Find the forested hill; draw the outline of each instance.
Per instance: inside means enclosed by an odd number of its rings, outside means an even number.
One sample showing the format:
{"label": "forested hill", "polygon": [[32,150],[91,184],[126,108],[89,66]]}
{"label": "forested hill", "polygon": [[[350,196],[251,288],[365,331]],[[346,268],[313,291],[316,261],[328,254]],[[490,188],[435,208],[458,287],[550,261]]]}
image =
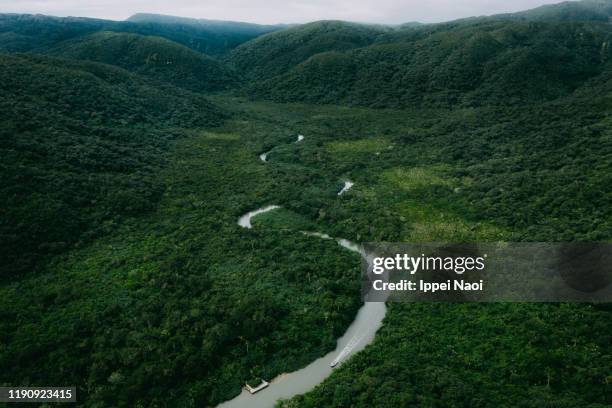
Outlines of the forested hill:
{"label": "forested hill", "polygon": [[189,18],[158,14],[142,13],[137,13],[127,19],[127,21],[135,23],[155,23],[186,26],[199,27],[212,32],[223,34],[231,33],[237,38],[242,34],[246,40],[267,33],[288,27],[286,24],[264,25],[242,22]]}
{"label": "forested hill", "polygon": [[[544,7],[524,13],[460,20],[442,24],[385,27],[327,20],[283,29],[245,24],[138,14],[126,21],[0,14],[0,385],[73,384],[84,407],[210,407],[238,395],[244,386],[297,370],[333,350],[361,306],[359,255],[304,231],[315,231],[357,242],[608,242],[612,236],[612,27],[607,21],[609,2],[589,1]],[[612,321],[608,304],[391,304],[372,344],[340,364],[326,380],[309,393],[279,405],[289,407],[611,407]],[[272,203],[282,207],[254,218],[251,230],[236,224],[242,215]],[[312,103],[275,104],[261,99]],[[338,195],[347,179],[355,185]]]}
{"label": "forested hill", "polygon": [[164,188],[153,175],[163,162],[167,143],[179,134],[178,127],[209,127],[219,125],[227,114],[200,95],[169,86],[153,86],[147,81],[122,69],[102,64],[30,55],[0,55],[0,133],[1,147],[0,210],[2,214],[0,225],[0,276],[15,275],[33,269],[42,257],[63,252],[79,241],[86,242],[99,235],[123,217],[142,213],[154,208]]}
{"label": "forested hill", "polygon": [[[612,33],[610,24],[594,22],[518,22],[492,19],[485,22],[435,27],[410,28],[379,35],[370,45],[347,50],[331,45],[320,52],[305,56],[300,49],[287,50],[283,55],[283,71],[273,76],[278,70],[267,69],[270,59],[260,57],[270,53],[266,48],[267,43],[273,44],[272,39],[288,36],[289,30],[267,35],[242,46],[230,54],[230,62],[239,67],[247,67],[247,75],[258,77],[259,81],[252,83],[248,90],[251,96],[285,102],[298,101],[313,103],[336,103],[383,107],[478,105],[507,105],[540,102],[568,95],[591,79],[609,70]],[[308,39],[317,44],[317,39]],[[321,36],[326,38],[323,30]]]}
{"label": "forested hill", "polygon": [[527,11],[497,16],[504,17],[515,19],[521,19],[533,21],[593,21],[608,22],[612,16],[612,3],[608,0],[584,0],[580,1],[566,1],[558,4],[546,5]]}
{"label": "forested hill", "polygon": [[237,80],[236,74],[214,59],[177,43],[158,37],[127,33],[105,32],[97,32],[85,37],[66,41],[51,49],[50,54],[66,58],[92,61],[115,65],[146,77],[196,91],[206,91],[226,89],[234,85]]}
{"label": "forested hill", "polygon": [[507,105],[541,102],[569,95],[585,83],[608,70],[612,27],[608,22],[612,12],[612,1],[589,0],[545,6],[523,12],[459,20],[438,24],[385,27],[363,25],[334,21],[316,22],[264,35],[239,46],[226,57],[226,61],[238,70],[250,83],[245,92],[252,97],[284,102],[347,104],[380,107]]}
{"label": "forested hill", "polygon": [[282,28],[282,26],[263,26],[252,24],[216,21],[200,21],[196,24],[179,19],[170,20],[170,18],[162,19],[136,15],[129,21],[116,21],[75,17],[68,17],[64,18],[40,15],[18,14],[0,14],[0,51],[19,52],[31,51],[36,52],[44,51],[60,42],[100,31],[111,31],[124,32],[163,37],[205,54],[213,56],[222,55],[240,44],[267,32]]}
{"label": "forested hill", "polygon": [[381,26],[372,26],[361,24],[338,21],[319,21],[290,28],[274,33],[262,36],[246,43],[234,50],[228,58],[229,62],[235,66],[245,77],[256,80],[267,79],[286,72],[315,55],[323,52],[336,51],[344,51],[366,46],[372,44],[378,36],[390,30],[389,28]]}
{"label": "forested hill", "polygon": [[155,35],[164,37],[211,56],[217,56],[222,55],[239,45],[263,34],[282,29],[285,25],[262,25],[239,22],[197,19],[149,14],[136,14],[121,25],[120,30],[149,35]]}

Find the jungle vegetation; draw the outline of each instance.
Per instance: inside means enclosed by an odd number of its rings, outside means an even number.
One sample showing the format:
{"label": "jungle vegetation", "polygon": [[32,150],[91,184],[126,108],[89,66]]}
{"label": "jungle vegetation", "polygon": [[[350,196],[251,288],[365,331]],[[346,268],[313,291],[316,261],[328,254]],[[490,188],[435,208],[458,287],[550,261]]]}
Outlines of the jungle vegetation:
{"label": "jungle vegetation", "polygon": [[[245,380],[268,379],[300,368],[332,349],[360,306],[360,258],[332,242],[298,233],[306,229],[356,241],[609,241],[612,237],[612,69],[610,65],[610,1],[589,0],[549,6],[514,14],[461,20],[442,24],[389,27],[327,21],[286,28],[138,14],[126,22],[24,15],[0,15],[0,386],[76,385],[82,406],[213,406],[238,394]],[[604,407],[612,405],[611,308],[605,304],[392,304],[374,343],[339,367],[313,391],[278,404],[287,407],[473,407]],[[241,214],[272,203],[283,209],[253,219],[253,230],[236,225]],[[336,195],[347,178],[356,184],[345,195]],[[269,151],[267,163],[258,157]]]}

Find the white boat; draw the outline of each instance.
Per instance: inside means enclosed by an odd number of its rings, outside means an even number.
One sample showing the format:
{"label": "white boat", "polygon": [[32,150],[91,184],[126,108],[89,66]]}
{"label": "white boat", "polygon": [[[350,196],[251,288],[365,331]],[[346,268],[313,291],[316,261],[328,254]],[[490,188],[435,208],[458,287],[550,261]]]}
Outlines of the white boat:
{"label": "white boat", "polygon": [[254,394],[260,391],[269,386],[269,384],[267,381],[263,380],[259,386],[255,387],[250,386],[247,382],[247,384],[245,384],[245,387],[250,394]]}

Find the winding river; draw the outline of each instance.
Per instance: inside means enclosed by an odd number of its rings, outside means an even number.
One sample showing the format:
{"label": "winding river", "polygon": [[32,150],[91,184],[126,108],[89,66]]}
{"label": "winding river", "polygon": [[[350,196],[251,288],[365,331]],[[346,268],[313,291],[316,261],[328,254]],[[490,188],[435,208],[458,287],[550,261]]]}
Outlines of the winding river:
{"label": "winding river", "polygon": [[[294,396],[306,393],[331,375],[333,369],[355,353],[361,350],[372,342],[376,333],[381,326],[386,312],[386,303],[364,303],[358,312],[355,318],[346,331],[337,341],[336,349],[312,362],[305,367],[296,371],[279,375],[270,382],[269,386],[256,394],[252,395],[245,389],[235,398],[218,405],[218,408],[272,408],[278,399],[288,399]],[[305,234],[323,239],[335,239],[340,246],[346,249],[360,254],[362,258],[368,260],[369,256],[361,246],[348,240],[340,238],[334,238],[322,233],[301,231]],[[269,205],[249,212],[239,218],[238,223],[243,228],[252,228],[251,219],[256,216],[280,208],[276,205]],[[337,195],[342,195],[355,184],[347,180]],[[262,161],[267,162],[267,152],[260,155]],[[296,143],[304,140],[304,136],[299,135]]]}
{"label": "winding river", "polygon": [[252,211],[251,211],[240,217],[237,224],[244,228],[252,228],[251,220],[254,216],[274,210],[280,208],[279,206],[275,205],[271,205]]}
{"label": "winding river", "polygon": [[[272,149],[260,154],[259,157],[261,161],[266,162],[268,161],[268,156]],[[301,142],[304,140],[304,136],[302,135],[298,135],[297,138],[298,139],[294,142],[297,143]]]}

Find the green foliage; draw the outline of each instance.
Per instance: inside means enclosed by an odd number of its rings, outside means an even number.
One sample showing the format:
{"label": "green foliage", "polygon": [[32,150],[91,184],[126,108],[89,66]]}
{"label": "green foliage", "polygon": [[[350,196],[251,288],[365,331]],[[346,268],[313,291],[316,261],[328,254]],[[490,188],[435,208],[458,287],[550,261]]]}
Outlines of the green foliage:
{"label": "green foliage", "polygon": [[82,35],[106,29],[119,23],[104,20],[72,17],[62,18],[40,15],[14,14],[0,14],[0,52],[25,52],[37,49],[44,49],[59,42]]}
{"label": "green foliage", "polygon": [[[346,329],[359,305],[359,257],[334,243],[291,231],[245,230],[236,224],[239,215],[276,193],[278,186],[254,153],[264,137],[282,138],[285,132],[274,131],[265,120],[251,125],[229,122],[217,134],[239,134],[239,140],[210,136],[215,133],[184,130],[181,138],[173,141],[165,166],[155,176],[166,189],[153,211],[124,219],[114,230],[88,245],[56,257],[38,272],[2,281],[0,288],[0,383],[22,384],[55,383],[78,384],[80,403],[87,406],[212,406],[238,393],[244,382],[256,377],[268,380],[281,373],[296,370],[335,346],[335,339]],[[283,195],[292,186],[283,181],[279,193]]]}
{"label": "green foliage", "polygon": [[140,78],[120,69],[98,64],[71,61],[38,56],[0,55],[0,114],[3,125],[0,134],[2,157],[0,184],[0,206],[2,214],[0,225],[1,257],[0,276],[13,275],[31,270],[43,255],[62,252],[80,240],[89,240],[109,229],[123,216],[142,213],[155,207],[164,187],[155,177],[155,172],[163,163],[168,141],[178,136],[173,127],[182,126],[201,127],[218,125],[227,115],[201,96],[171,87],[155,88]]}
{"label": "green foliage", "polygon": [[610,404],[609,389],[610,344],[605,333],[610,331],[609,313],[587,305],[437,304],[392,304],[386,318],[385,325],[369,348],[335,370],[332,376],[312,392],[279,404],[279,407],[377,407],[420,406],[465,407],[481,406],[494,407],[604,407]]}
{"label": "green foliage", "polygon": [[280,230],[307,231],[314,231],[316,227],[311,221],[294,212],[280,208],[257,216],[252,219],[253,226],[260,229],[265,228]]}
{"label": "green foliage", "polygon": [[284,73],[313,56],[319,53],[331,51],[343,51],[365,46],[370,44],[382,33],[387,32],[387,28],[383,27],[337,21],[319,21],[285,29],[275,33],[264,35],[237,48],[228,56],[227,60],[250,80],[259,80],[271,78]]}
{"label": "green foliage", "polygon": [[271,25],[264,25],[242,22],[202,19],[198,19],[146,13],[138,13],[131,16],[127,21],[135,23],[156,23],[170,25],[180,26],[182,30],[186,30],[190,27],[200,28],[219,34],[231,34],[237,36],[244,36],[243,42],[263,34],[281,29],[287,26],[283,24]]}
{"label": "green foliage", "polygon": [[16,14],[0,14],[0,51],[11,52],[44,51],[60,42],[100,31],[128,32],[148,36],[159,36],[178,43],[204,54],[216,56],[222,55],[242,43],[268,32],[281,28],[281,26],[263,26],[252,24],[216,21],[206,21],[198,20],[194,24],[192,20],[151,15],[136,15],[127,21],[117,21],[72,17],[63,18],[38,15]]}
{"label": "green foliage", "polygon": [[[252,102],[227,94],[207,95],[192,91],[219,89],[235,84],[224,66],[170,41],[218,56],[270,27],[137,14],[128,22],[12,15],[0,16],[0,50],[50,51],[64,58],[35,55],[0,55],[0,385],[75,384],[83,406],[213,406],[238,394],[245,381],[267,380],[302,367],[332,349],[359,309],[359,257],[331,241],[300,233],[305,229],[357,241],[606,241],[612,238],[612,153],[610,28],[599,21],[607,3],[590,1],[546,8],[526,14],[393,29],[337,22],[314,23],[262,36],[236,49],[228,59],[251,84],[252,95],[283,101],[310,101],[311,105]],[[565,407],[610,405],[611,321],[608,305],[472,304],[393,304],[373,345],[341,365],[316,389],[281,406],[395,407],[400,406],[463,407],[476,406]],[[271,203],[283,208],[255,217],[252,230],[237,226],[238,216]],[[356,184],[342,196],[336,195],[347,178]],[[400,110],[347,107],[351,105],[406,108]],[[257,155],[270,151],[266,164]],[[307,137],[295,144],[297,133]]]}
{"label": "green foliage", "polygon": [[[529,23],[492,20],[487,22],[437,28],[405,29],[379,36],[374,44],[347,51],[339,47],[332,52],[321,50],[307,59],[298,57],[301,53],[290,50],[282,56],[292,64],[279,64],[283,69],[274,70],[267,66],[269,59],[263,59],[252,49],[261,48],[265,54],[264,39],[281,38],[286,31],[270,34],[241,46],[231,54],[232,58],[242,58],[240,65],[260,80],[247,88],[250,95],[282,102],[339,103],[381,107],[519,105],[550,100],[570,94],[589,80],[609,70],[611,32],[608,24],[584,23]],[[259,70],[267,72],[273,77],[258,77]],[[250,55],[241,51],[251,50]]]}
{"label": "green foliage", "polygon": [[530,10],[520,12],[505,16],[506,17],[517,19],[523,19],[535,21],[591,21],[608,22],[612,14],[612,3],[608,0],[583,0],[579,1],[565,1],[558,4],[546,5]]}
{"label": "green foliage", "polygon": [[236,75],[217,61],[202,54],[163,38],[124,33],[104,32],[98,32],[88,36],[65,42],[49,50],[49,54],[72,59],[93,61],[117,66],[145,77],[195,91],[210,91],[226,89],[236,83]]}
{"label": "green foliage", "polygon": [[[127,218],[113,230],[85,246],[54,258],[43,270],[0,285],[0,340],[6,352],[0,354],[1,382],[29,384],[57,381],[78,384],[85,405],[212,405],[236,395],[245,381],[257,377],[269,380],[280,373],[295,370],[335,347],[335,338],[346,328],[359,305],[358,258],[331,241],[302,235],[296,229],[306,228],[357,241],[438,239],[547,240],[610,239],[609,191],[599,189],[610,173],[607,97],[578,100],[558,101],[533,109],[378,110],[320,106],[249,103],[232,97],[214,97],[215,105],[234,110],[234,120],[215,130],[183,129],[156,180],[166,187],[155,209],[141,216]],[[498,405],[514,406],[523,400],[565,406],[608,403],[602,376],[609,365],[609,311],[592,306],[496,305],[394,305],[376,343],[341,367],[315,391],[288,403],[307,406],[393,406],[416,403],[463,406],[485,403],[479,396],[488,395]],[[284,209],[276,219],[273,212],[255,218],[253,231],[236,226],[239,215],[267,204],[280,204]],[[571,175],[581,174],[592,195],[574,195],[575,187],[556,170],[561,161]],[[357,184],[338,198],[339,177],[348,177]],[[257,154],[274,146],[269,163],[261,163]],[[293,143],[296,132],[307,136],[302,143]]]}

